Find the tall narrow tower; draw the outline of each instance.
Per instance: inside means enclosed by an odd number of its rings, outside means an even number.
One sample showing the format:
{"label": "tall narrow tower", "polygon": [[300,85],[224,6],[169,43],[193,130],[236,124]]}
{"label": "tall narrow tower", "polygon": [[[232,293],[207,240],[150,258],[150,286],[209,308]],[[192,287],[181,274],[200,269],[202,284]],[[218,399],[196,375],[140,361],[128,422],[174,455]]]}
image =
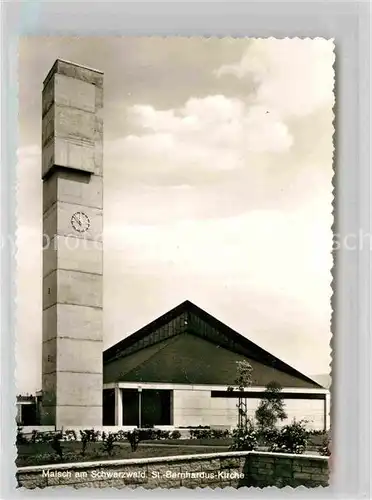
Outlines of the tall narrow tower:
{"label": "tall narrow tower", "polygon": [[102,333],[103,223],[103,72],[58,59],[44,81],[42,97],[42,169],[43,191],[43,287],[42,404],[42,423],[60,427],[71,426],[96,426],[102,424],[102,365],[103,337]]}

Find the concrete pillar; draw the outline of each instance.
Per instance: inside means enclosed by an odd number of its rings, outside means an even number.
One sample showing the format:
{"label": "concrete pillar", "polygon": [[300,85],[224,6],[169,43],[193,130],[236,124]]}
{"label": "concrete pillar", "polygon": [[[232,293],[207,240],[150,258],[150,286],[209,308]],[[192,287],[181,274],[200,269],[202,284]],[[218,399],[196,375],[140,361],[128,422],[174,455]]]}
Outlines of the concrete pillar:
{"label": "concrete pillar", "polygon": [[22,404],[17,404],[17,412],[16,421],[18,425],[22,425]]}
{"label": "concrete pillar", "polygon": [[44,82],[42,97],[42,170],[43,192],[43,317],[42,376],[42,423],[60,427],[71,426],[100,426],[102,422],[102,305],[103,242],[102,238],[103,220],[103,76],[102,72],[57,59]]}
{"label": "concrete pillar", "polygon": [[122,390],[117,385],[115,388],[115,425],[118,426],[122,426],[123,424],[123,407]]}
{"label": "concrete pillar", "polygon": [[324,430],[327,431],[330,427],[330,410],[331,412],[330,403],[330,394],[329,392],[325,394],[324,401]]}
{"label": "concrete pillar", "polygon": [[141,428],[142,428],[142,387],[138,387],[138,427]]}

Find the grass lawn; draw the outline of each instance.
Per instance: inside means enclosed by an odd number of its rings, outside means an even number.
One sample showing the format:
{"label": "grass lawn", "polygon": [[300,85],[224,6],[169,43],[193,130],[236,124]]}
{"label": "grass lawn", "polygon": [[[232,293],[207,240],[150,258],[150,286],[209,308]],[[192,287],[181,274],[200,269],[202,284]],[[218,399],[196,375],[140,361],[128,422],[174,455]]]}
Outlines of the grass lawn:
{"label": "grass lawn", "polygon": [[143,443],[152,444],[157,443],[155,444],[163,445],[190,446],[202,445],[203,446],[214,446],[221,447],[219,446],[229,447],[232,443],[232,438],[215,438],[197,439],[193,439],[173,439],[149,440],[144,440]]}
{"label": "grass lawn", "polygon": [[[140,442],[138,449],[132,453],[129,443],[125,442],[115,443],[113,451],[111,455],[103,450],[102,442],[89,442],[84,455],[82,455],[82,444],[78,441],[62,442],[63,456],[61,460],[48,443],[31,443],[18,445],[18,456],[16,460],[16,465],[20,467],[24,466],[41,465],[46,465],[56,463],[67,463],[87,461],[140,458],[208,453],[228,451],[232,442],[231,438],[224,438],[220,439],[168,439],[145,441]],[[318,448],[325,436],[312,436],[309,440],[306,452],[310,454],[318,454]]]}
{"label": "grass lawn", "polygon": [[39,443],[22,445],[18,445],[18,456],[16,460],[17,467],[37,465],[47,465],[55,463],[67,463],[87,461],[140,458],[166,456],[197,454],[228,451],[228,446],[219,446],[195,444],[181,444],[179,440],[178,443],[170,445],[164,444],[158,444],[153,441],[140,443],[138,449],[132,453],[129,443],[116,443],[111,455],[102,450],[102,443],[98,442],[92,443],[88,443],[84,456],[81,454],[81,442],[66,442],[62,444],[63,452],[63,456],[62,460],[59,458],[48,443]]}

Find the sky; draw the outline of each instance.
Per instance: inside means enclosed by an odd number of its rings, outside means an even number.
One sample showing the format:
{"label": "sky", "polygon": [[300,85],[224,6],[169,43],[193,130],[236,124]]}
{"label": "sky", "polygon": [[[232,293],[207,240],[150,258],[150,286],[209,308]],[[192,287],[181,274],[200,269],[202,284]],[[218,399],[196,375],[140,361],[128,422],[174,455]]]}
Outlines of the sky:
{"label": "sky", "polygon": [[111,38],[30,37],[21,39],[19,50],[19,133],[17,206],[17,365],[16,380],[18,393],[33,393],[41,388],[42,302],[42,262],[41,100],[42,82],[57,57],[104,71],[104,348],[109,347],[186,299],[191,301],[287,363],[308,375],[329,373],[330,347],[332,240],[332,192],[334,43],[323,39]]}

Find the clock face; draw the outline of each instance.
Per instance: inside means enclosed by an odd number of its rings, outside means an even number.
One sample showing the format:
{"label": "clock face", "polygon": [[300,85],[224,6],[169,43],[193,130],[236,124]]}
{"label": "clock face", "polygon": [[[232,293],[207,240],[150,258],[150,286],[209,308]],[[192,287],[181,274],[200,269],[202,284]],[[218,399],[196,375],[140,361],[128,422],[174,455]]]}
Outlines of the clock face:
{"label": "clock face", "polygon": [[71,220],[72,227],[73,227],[75,231],[82,233],[88,230],[90,226],[90,221],[88,216],[83,212],[77,212],[72,215]]}

